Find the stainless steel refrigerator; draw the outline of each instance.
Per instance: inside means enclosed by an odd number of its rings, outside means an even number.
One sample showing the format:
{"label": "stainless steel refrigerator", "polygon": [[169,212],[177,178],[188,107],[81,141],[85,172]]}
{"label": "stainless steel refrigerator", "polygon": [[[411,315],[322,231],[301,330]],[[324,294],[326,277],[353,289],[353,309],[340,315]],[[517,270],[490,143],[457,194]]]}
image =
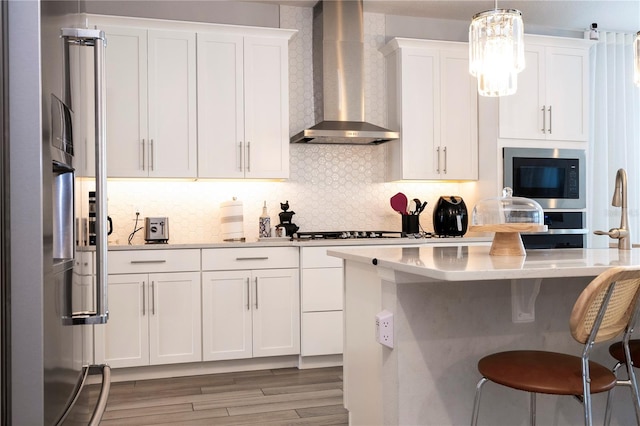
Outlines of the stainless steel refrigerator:
{"label": "stainless steel refrigerator", "polygon": [[[20,425],[87,424],[98,422],[108,391],[109,367],[92,365],[92,330],[106,322],[108,315],[106,295],[106,204],[101,199],[96,210],[98,239],[103,242],[95,248],[83,246],[83,237],[76,231],[75,220],[88,216],[87,190],[100,191],[105,196],[103,111],[101,60],[104,42],[100,32],[62,31],[63,28],[83,28],[83,0],[46,1],[0,0],[0,7],[0,276],[0,423]],[[96,385],[84,386],[88,377]]]}
{"label": "stainless steel refrigerator", "polygon": [[[104,32],[98,29],[60,28],[58,46],[62,69],[60,84],[50,86],[60,88],[60,93],[43,93],[43,102],[49,102],[49,109],[43,115],[49,119],[49,137],[43,137],[43,180],[44,280],[43,285],[44,425],[70,424],[87,425],[98,424],[106,406],[110,382],[110,368],[106,365],[92,365],[92,328],[104,326],[108,319],[107,296],[107,267],[106,147],[104,87],[104,59],[106,43]],[[89,246],[87,242],[89,215],[94,219],[95,246]],[[88,195],[90,190],[96,194],[94,203],[89,206]],[[89,382],[101,383],[94,390],[85,385]],[[91,375],[96,375],[100,379],[90,380]]]}

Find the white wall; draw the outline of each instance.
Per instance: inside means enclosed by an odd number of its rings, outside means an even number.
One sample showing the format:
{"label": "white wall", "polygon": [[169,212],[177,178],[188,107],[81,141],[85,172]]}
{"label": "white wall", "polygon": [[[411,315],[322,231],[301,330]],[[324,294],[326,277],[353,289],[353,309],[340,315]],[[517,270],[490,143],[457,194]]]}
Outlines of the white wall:
{"label": "white wall", "polygon": [[158,0],[85,0],[85,12],[95,14],[151,18],[201,22],[212,22],[224,24],[233,24],[272,27],[279,27],[279,9],[277,5],[265,3],[255,3],[232,1],[213,1],[191,0],[174,1]]}

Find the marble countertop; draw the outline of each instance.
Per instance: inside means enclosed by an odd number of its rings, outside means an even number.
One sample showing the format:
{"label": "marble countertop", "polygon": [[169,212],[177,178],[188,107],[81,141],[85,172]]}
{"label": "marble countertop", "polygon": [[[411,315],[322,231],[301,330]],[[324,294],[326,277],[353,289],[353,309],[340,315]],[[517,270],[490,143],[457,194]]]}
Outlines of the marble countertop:
{"label": "marble countertop", "polygon": [[366,248],[341,248],[327,250],[329,255],[352,261],[377,265],[378,267],[411,274],[437,281],[471,281],[505,279],[574,277],[596,276],[610,267],[620,265],[640,265],[640,249],[621,251],[616,248],[611,249],[567,249],[529,250],[526,256],[495,256],[489,255],[490,246],[486,245],[466,246],[423,246],[418,247],[394,248],[390,247]]}
{"label": "marble countertop", "polygon": [[[227,242],[189,243],[182,243],[123,245],[109,245],[107,250],[151,250],[174,249],[183,249],[232,248],[259,247],[300,247],[329,246],[356,246],[360,247],[365,246],[398,245],[444,245],[466,243],[490,243],[491,237],[434,238],[397,238],[345,239],[325,239],[298,241],[292,241],[289,237],[283,238],[269,238],[251,241],[239,242]],[[82,248],[88,250],[95,250],[95,247],[90,246]]]}

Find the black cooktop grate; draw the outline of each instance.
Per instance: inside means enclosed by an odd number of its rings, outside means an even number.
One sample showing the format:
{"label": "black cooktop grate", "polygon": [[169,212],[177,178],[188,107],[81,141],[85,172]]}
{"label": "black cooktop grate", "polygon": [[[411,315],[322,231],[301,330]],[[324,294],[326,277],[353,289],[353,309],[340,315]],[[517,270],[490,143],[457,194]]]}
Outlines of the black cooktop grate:
{"label": "black cooktop grate", "polygon": [[293,239],[298,240],[334,239],[360,239],[383,238],[401,238],[407,235],[398,231],[324,231],[316,232],[312,231],[302,232],[299,231],[294,234]]}

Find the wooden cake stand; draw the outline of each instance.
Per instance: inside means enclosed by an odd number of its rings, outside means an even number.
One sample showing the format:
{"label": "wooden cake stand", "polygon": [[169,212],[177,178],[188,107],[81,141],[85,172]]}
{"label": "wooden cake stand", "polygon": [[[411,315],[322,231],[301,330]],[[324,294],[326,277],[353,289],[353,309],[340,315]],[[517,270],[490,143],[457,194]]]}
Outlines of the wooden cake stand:
{"label": "wooden cake stand", "polygon": [[525,256],[526,254],[520,233],[523,232],[545,232],[548,230],[547,225],[542,225],[526,223],[512,223],[508,224],[480,225],[473,225],[469,227],[469,231],[476,232],[496,232],[490,250],[490,255],[501,256]]}

